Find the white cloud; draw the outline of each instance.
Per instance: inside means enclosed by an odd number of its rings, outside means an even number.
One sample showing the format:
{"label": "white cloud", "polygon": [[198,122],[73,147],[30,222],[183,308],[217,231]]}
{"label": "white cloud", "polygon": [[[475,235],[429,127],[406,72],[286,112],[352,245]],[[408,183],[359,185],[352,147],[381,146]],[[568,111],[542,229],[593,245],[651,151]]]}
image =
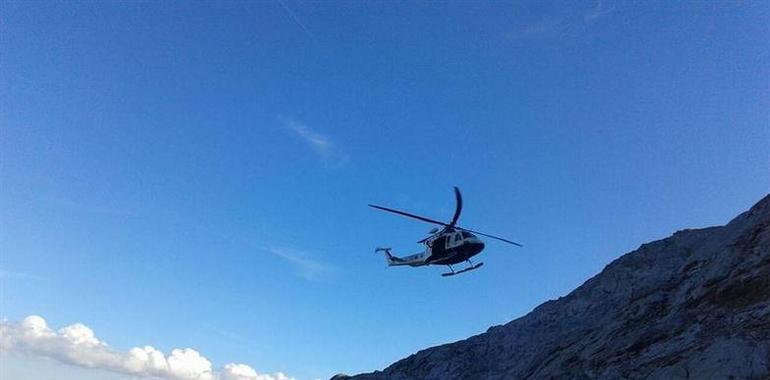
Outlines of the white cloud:
{"label": "white cloud", "polygon": [[280,372],[271,375],[265,374],[259,374],[250,367],[243,364],[226,364],[223,369],[220,376],[220,380],[290,380],[292,379]]}
{"label": "white cloud", "polygon": [[55,331],[49,327],[44,319],[38,316],[29,316],[17,323],[4,321],[0,322],[0,352],[11,352],[54,359],[64,363],[90,368],[100,369],[133,376],[152,377],[170,380],[293,380],[283,373],[267,374],[259,374],[246,364],[227,363],[220,372],[213,371],[211,362],[194,349],[188,348],[172,350],[170,354],[166,355],[151,346],[135,347],[124,353],[113,350],[105,343],[99,340],[90,328],[79,323],[68,326]]}
{"label": "white cloud", "polygon": [[341,151],[331,140],[330,138],[309,128],[307,125],[292,118],[280,117],[279,119],[282,123],[284,128],[292,132],[310,146],[317,155],[323,159],[325,163],[340,166],[346,164],[349,160],[349,156]]}

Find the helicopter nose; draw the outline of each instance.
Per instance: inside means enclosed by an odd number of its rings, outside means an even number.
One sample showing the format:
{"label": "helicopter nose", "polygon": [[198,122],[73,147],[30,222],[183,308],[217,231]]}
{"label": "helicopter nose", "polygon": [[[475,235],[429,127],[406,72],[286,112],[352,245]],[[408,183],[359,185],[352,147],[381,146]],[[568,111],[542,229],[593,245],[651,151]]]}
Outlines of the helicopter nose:
{"label": "helicopter nose", "polygon": [[478,240],[471,242],[471,245],[475,255],[476,254],[479,253],[484,249],[485,245],[482,241]]}

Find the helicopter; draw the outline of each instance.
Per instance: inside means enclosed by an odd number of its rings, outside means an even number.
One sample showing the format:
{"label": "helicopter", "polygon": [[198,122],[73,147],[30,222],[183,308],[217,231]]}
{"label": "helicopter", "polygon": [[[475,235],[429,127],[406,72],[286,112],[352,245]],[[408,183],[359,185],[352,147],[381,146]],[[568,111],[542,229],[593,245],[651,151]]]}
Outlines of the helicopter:
{"label": "helicopter", "polygon": [[[462,197],[459,188],[455,186],[456,210],[450,222],[446,223],[406,212],[386,207],[371,204],[367,206],[374,208],[438,225],[444,227],[435,227],[429,231],[429,236],[417,242],[425,245],[425,251],[404,257],[396,257],[391,252],[392,248],[379,247],[375,249],[375,253],[384,252],[388,266],[408,266],[415,267],[431,265],[448,265],[450,272],[442,273],[442,277],[452,276],[477,269],[482,266],[483,262],[475,264],[471,261],[471,257],[480,254],[485,247],[484,242],[475,235],[488,237],[523,248],[521,244],[504,238],[461,227],[456,225],[463,207]],[[456,271],[452,266],[466,261],[470,265],[463,269]]]}

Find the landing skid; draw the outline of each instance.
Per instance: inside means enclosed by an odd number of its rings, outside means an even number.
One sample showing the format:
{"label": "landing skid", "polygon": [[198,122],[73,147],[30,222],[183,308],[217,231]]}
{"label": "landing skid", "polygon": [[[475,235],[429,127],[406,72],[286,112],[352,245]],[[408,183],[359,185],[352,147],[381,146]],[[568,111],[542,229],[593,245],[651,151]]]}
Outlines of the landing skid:
{"label": "landing skid", "polygon": [[[477,269],[482,266],[483,266],[484,262],[478,262],[480,263],[471,266],[467,268],[457,271],[452,270],[452,272],[442,273],[441,275],[444,277],[452,276],[463,273],[473,270]],[[450,265],[450,269],[452,269],[451,267]]]}

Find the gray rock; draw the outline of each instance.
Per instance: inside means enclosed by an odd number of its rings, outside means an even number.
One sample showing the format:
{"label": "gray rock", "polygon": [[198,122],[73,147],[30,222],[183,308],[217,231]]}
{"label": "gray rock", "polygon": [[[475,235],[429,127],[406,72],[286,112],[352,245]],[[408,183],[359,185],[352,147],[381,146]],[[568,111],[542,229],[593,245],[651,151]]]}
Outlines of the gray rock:
{"label": "gray rock", "polygon": [[383,370],[344,378],[349,379],[405,379],[640,379],[770,379],[770,195],[725,226],[680,231],[665,239],[645,244],[611,263],[600,273],[564,297],[543,303],[528,314],[505,325],[492,327],[485,333],[460,341],[423,350],[397,362]]}

